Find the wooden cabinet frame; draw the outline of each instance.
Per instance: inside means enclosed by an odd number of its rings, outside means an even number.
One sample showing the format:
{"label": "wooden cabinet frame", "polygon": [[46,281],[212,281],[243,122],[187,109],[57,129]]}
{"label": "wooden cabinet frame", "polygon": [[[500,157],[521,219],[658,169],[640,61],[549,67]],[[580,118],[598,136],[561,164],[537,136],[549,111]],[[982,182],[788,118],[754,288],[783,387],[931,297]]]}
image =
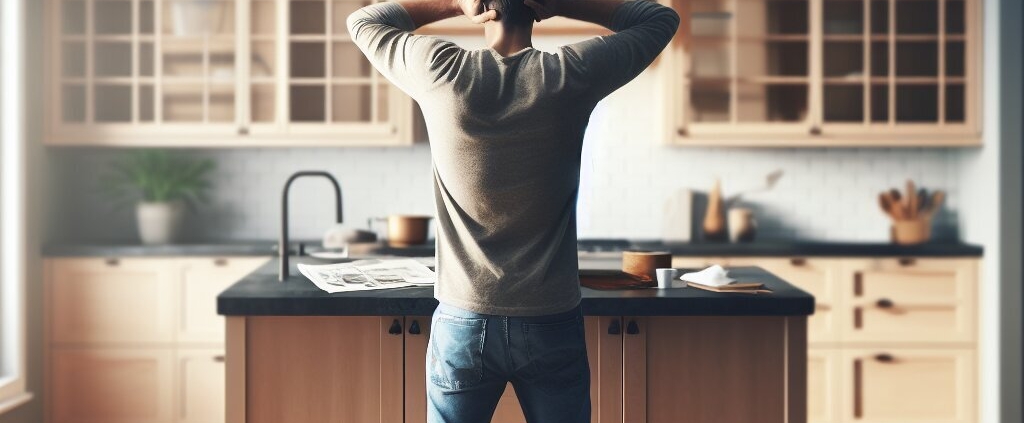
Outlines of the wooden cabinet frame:
{"label": "wooden cabinet frame", "polygon": [[[163,91],[165,87],[162,16],[165,5],[174,0],[145,0],[155,9],[153,34],[140,35],[139,30],[139,6],[144,0],[123,0],[132,5],[132,33],[116,36],[117,41],[131,44],[131,75],[122,77],[98,79],[93,75],[94,47],[97,37],[93,32],[92,4],[106,0],[79,0],[86,11],[84,35],[72,37],[84,46],[83,75],[72,83],[83,88],[83,123],[65,122],[62,116],[64,109],[62,90],[68,78],[63,75],[62,46],[68,37],[62,33],[62,0],[45,0],[44,13],[48,39],[45,64],[46,74],[45,95],[48,111],[44,117],[44,143],[57,146],[164,147],[279,147],[400,146],[412,144],[415,136],[413,100],[375,71],[371,71],[372,86],[379,86],[387,92],[387,120],[382,122],[291,122],[289,110],[289,0],[275,0],[274,60],[277,65],[273,75],[274,97],[274,122],[252,123],[252,75],[250,71],[252,50],[250,5],[256,0],[221,0],[220,3],[233,5],[234,32],[233,81],[234,120],[223,122],[200,121],[196,122],[163,122]],[[94,122],[94,86],[106,83],[126,84],[131,87],[130,122]],[[138,65],[140,40],[153,46],[153,76],[140,77]],[[140,81],[152,88],[152,121],[139,121]],[[203,85],[203,111],[208,113],[209,74],[193,78],[195,84]],[[330,95],[325,95],[325,113],[330,113]],[[330,88],[332,78],[328,72],[325,79],[325,90]],[[330,67],[329,53],[325,51],[326,66]],[[371,103],[376,117],[376,97]],[[366,60],[360,52],[357,60]]]}
{"label": "wooden cabinet frame", "polygon": [[[746,123],[734,122],[712,123],[689,123],[687,113],[690,95],[690,60],[694,45],[686,33],[690,16],[690,1],[676,0],[674,6],[684,22],[665,54],[669,56],[668,65],[662,71],[662,80],[668,94],[665,138],[668,144],[686,146],[773,147],[868,147],[981,146],[981,99],[982,77],[981,71],[982,49],[981,37],[983,0],[965,0],[965,30],[963,36],[965,55],[963,84],[965,90],[964,123],[908,123],[895,121],[894,89],[889,89],[888,107],[891,115],[887,124],[870,123],[870,114],[865,114],[863,123],[824,123],[822,95],[825,83],[823,72],[824,53],[823,4],[833,0],[809,0],[809,47],[808,51],[809,93],[807,115],[804,121],[791,123]],[[944,101],[945,58],[940,55],[937,88],[939,101]],[[895,48],[889,47],[890,72],[887,80],[892,85]],[[890,10],[888,41],[894,40],[894,18]],[[940,21],[944,22],[945,0],[938,0]],[[945,43],[946,34],[940,25],[937,43]],[[865,34],[869,34],[868,19],[863,22]],[[944,107],[939,107],[939,122],[943,116]],[[733,0],[742,8],[743,0]],[[874,82],[864,82],[863,86],[870,87]],[[890,0],[890,9],[896,1],[906,0]],[[866,69],[869,62],[862,64]]]}

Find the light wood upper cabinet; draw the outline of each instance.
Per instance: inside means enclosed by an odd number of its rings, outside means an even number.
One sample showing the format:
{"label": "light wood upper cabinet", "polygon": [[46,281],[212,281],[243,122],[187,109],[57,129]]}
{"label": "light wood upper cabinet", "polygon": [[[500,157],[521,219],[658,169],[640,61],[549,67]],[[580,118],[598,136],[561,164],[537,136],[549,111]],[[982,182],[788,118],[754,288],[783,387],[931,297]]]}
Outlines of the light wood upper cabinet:
{"label": "light wood upper cabinet", "polygon": [[973,351],[953,349],[943,350],[895,349],[889,350],[859,350],[851,349],[843,352],[844,379],[844,415],[847,421],[870,422],[939,423],[967,423],[976,421],[977,416],[975,408],[977,401],[975,386],[976,374]]}
{"label": "light wood upper cabinet", "polygon": [[214,0],[201,2],[160,0],[46,0],[47,20],[51,40],[48,67],[49,110],[46,120],[45,143],[58,145],[151,146],[288,146],[401,145],[413,142],[413,101],[377,73],[350,40],[344,20],[350,12],[370,2],[359,0]]}
{"label": "light wood upper cabinet", "polygon": [[167,350],[151,349],[112,350],[104,349],[61,349],[52,352],[48,383],[49,422],[107,423],[162,423],[171,421],[173,374],[173,353]]}
{"label": "light wood upper cabinet", "polygon": [[965,146],[980,144],[980,107],[978,101],[980,85],[980,0],[677,0],[674,5],[684,21],[670,50],[671,66],[664,71],[666,84],[671,89],[668,141],[677,145],[748,146]]}
{"label": "light wood upper cabinet", "polygon": [[224,319],[216,311],[216,298],[218,294],[267,261],[264,257],[238,257],[236,258],[195,258],[182,260],[180,267],[182,273],[178,297],[180,301],[176,322],[178,343],[201,343],[224,344]]}
{"label": "light wood upper cabinet", "polygon": [[118,259],[85,258],[56,260],[46,263],[50,267],[46,284],[49,337],[50,342],[61,344],[171,344],[174,340],[174,324],[175,269],[168,261],[159,259]]}

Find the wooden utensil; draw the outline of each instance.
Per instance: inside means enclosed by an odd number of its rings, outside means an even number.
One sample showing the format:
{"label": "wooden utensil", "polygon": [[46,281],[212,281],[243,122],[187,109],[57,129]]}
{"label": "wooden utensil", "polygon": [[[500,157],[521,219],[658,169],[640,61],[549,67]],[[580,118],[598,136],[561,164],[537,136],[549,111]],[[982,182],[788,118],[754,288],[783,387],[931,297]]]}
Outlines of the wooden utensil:
{"label": "wooden utensil", "polygon": [[943,190],[939,190],[932,193],[928,206],[928,209],[926,213],[927,217],[930,218],[939,210],[945,197],[945,193]]}
{"label": "wooden utensil", "polygon": [[918,200],[917,193],[914,182],[908,179],[906,183],[906,187],[907,199],[906,204],[907,212],[907,216],[912,219],[917,217],[918,207],[919,205]]}

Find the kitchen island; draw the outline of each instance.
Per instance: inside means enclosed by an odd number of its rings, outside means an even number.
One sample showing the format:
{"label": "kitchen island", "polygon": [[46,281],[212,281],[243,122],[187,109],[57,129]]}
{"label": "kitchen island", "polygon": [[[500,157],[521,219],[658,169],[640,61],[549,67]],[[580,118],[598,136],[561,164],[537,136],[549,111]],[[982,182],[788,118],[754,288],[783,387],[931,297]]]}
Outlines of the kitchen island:
{"label": "kitchen island", "polygon": [[[762,282],[775,293],[764,295],[714,293],[691,288],[612,290],[582,289],[594,422],[611,423],[729,422],[806,423],[806,319],[814,310],[814,297],[759,268],[733,268],[731,275],[743,281]],[[295,422],[422,423],[426,421],[425,360],[431,314],[436,305],[431,288],[410,288],[327,295],[293,269],[291,279],[278,283],[275,259],[218,295],[218,312],[227,317],[227,423]],[[493,418],[494,423],[525,422],[510,385]],[[293,262],[317,262],[311,259],[298,259]]]}

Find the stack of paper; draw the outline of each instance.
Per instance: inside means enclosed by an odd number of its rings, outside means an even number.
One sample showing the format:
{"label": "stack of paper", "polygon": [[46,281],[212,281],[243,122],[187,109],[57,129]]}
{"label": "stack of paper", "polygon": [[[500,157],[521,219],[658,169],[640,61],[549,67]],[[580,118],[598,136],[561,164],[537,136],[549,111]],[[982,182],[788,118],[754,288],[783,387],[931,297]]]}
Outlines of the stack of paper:
{"label": "stack of paper", "polygon": [[362,260],[345,263],[340,263],[321,265],[298,264],[298,270],[308,278],[319,288],[329,293],[373,290],[417,286],[432,286],[436,280],[436,274],[421,262],[413,259],[398,259],[394,260]]}

